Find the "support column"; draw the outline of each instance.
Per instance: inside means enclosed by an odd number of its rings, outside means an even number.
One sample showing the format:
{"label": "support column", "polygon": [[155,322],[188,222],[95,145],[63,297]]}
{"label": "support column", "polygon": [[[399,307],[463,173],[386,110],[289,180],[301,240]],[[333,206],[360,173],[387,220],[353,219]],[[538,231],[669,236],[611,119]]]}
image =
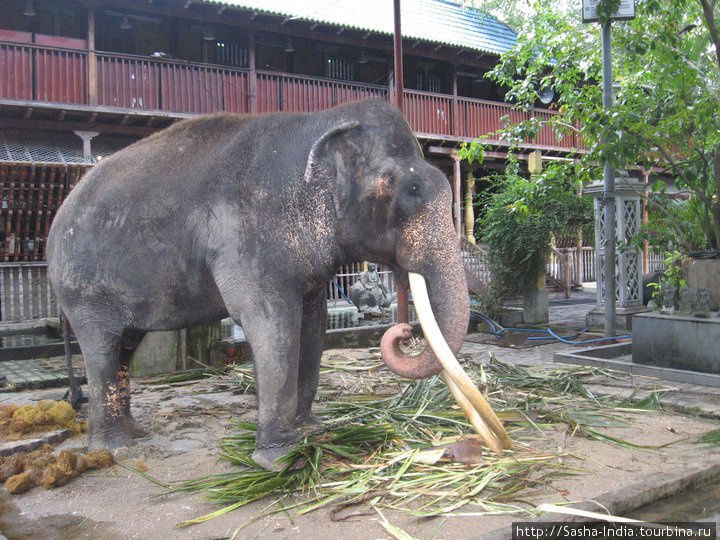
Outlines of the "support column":
{"label": "support column", "polygon": [[460,136],[459,129],[459,116],[458,97],[457,74],[457,65],[453,64],[452,69],[452,89],[453,93],[452,114],[452,133],[456,136]]}
{"label": "support column", "polygon": [[604,302],[606,282],[605,270],[607,257],[615,257],[614,269],[615,299],[614,322],[617,327],[624,330],[631,330],[631,316],[648,310],[642,305],[642,250],[632,246],[630,240],[640,231],[641,217],[641,196],[643,184],[623,171],[613,179],[614,195],[612,213],[615,218],[614,228],[617,233],[617,240],[627,244],[622,251],[613,249],[608,244],[603,182],[593,182],[582,191],[594,197],[597,304],[587,315],[587,325],[598,329],[605,325],[609,316]]}
{"label": "support column", "polygon": [[97,74],[97,60],[95,46],[95,9],[89,6],[87,16],[87,39],[88,55],[87,59],[88,65],[87,74],[88,104],[95,107],[98,103]]}
{"label": "support column", "polygon": [[473,203],[475,179],[471,170],[469,171],[466,177],[465,194],[465,235],[468,241],[474,245],[477,243],[474,235],[474,228],[475,220]]}
{"label": "support column", "polygon": [[248,35],[248,52],[249,74],[248,88],[249,92],[249,110],[250,114],[257,114],[258,110],[257,101],[257,81],[255,45],[255,37],[254,32],[250,31]]}
{"label": "support column", "polygon": [[100,133],[96,131],[85,131],[77,130],[73,132],[83,140],[83,157],[86,163],[93,163],[91,145],[91,140]]}
{"label": "support column", "polygon": [[461,218],[460,212],[461,210],[461,197],[460,193],[461,187],[461,160],[454,152],[452,155],[454,170],[452,186],[453,196],[453,218],[457,236],[460,237],[462,233]]}
{"label": "support column", "polygon": [[[399,110],[404,113],[403,53],[402,44],[401,19],[401,11],[400,0],[393,0],[393,7],[394,23],[393,46],[394,85],[395,91],[393,98],[394,103]],[[408,292],[403,283],[399,281],[396,282],[397,292],[397,321],[400,323],[409,323]]]}
{"label": "support column", "polygon": [[[652,171],[641,168],[641,171],[643,175],[643,181],[645,190],[642,199],[642,224],[644,228],[649,221],[648,204],[648,193],[649,177]],[[643,273],[646,274],[650,272],[649,263],[649,243],[647,239],[645,239],[642,246],[643,258]]]}
{"label": "support column", "polygon": [[[523,322],[527,324],[546,324],[549,320],[549,295],[545,285],[545,268],[538,275],[534,289],[525,291],[523,298]],[[530,181],[534,181],[536,176],[542,173],[542,153],[538,150],[530,153],[528,157],[528,169],[531,177]]]}

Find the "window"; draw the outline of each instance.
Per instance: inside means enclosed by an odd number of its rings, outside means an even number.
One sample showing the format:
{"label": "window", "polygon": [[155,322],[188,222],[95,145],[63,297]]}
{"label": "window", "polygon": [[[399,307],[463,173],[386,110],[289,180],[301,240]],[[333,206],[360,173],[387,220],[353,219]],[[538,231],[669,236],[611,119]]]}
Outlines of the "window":
{"label": "window", "polygon": [[246,47],[241,44],[223,40],[215,43],[215,53],[216,63],[236,67],[244,67],[248,65],[248,52]]}
{"label": "window", "polygon": [[350,81],[354,80],[355,76],[355,64],[337,55],[328,55],[326,63],[326,70],[325,75],[327,78]]}

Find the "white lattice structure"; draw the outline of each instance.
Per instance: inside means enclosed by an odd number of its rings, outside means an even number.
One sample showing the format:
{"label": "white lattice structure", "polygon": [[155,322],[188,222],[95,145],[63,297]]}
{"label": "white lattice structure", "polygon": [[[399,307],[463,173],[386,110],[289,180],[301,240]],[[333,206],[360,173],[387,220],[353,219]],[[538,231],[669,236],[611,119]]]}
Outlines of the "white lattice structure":
{"label": "white lattice structure", "polygon": [[[641,198],[645,186],[641,182],[626,175],[622,175],[615,178],[616,232],[616,308],[621,309],[642,306],[642,250],[631,245],[632,238],[641,230]],[[597,307],[604,307],[604,273],[606,240],[604,219],[603,182],[596,182],[585,188],[583,192],[594,197],[596,269],[597,295]]]}

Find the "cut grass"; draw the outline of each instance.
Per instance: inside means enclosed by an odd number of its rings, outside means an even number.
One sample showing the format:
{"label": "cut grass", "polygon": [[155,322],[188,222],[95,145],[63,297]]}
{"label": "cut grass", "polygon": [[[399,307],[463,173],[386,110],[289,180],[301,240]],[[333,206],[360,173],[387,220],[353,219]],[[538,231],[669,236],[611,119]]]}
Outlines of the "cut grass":
{"label": "cut grass", "polygon": [[[298,493],[303,496],[292,507],[299,515],[334,504],[333,519],[342,519],[350,508],[361,505],[406,512],[419,516],[453,515],[468,510],[476,513],[531,513],[531,498],[558,477],[579,471],[565,464],[563,451],[543,452],[527,444],[537,439],[538,432],[564,430],[569,436],[579,436],[629,448],[648,448],[605,433],[602,429],[628,425],[623,415],[630,413],[647,413],[660,407],[657,391],[643,400],[628,398],[619,403],[594,396],[579,380],[584,376],[600,374],[600,370],[589,368],[532,369],[505,363],[491,357],[489,364],[469,363],[466,367],[472,378],[484,389],[496,411],[505,422],[514,441],[514,449],[499,455],[485,453],[480,462],[470,465],[440,460],[443,455],[442,446],[458,441],[474,432],[440,377],[407,383],[403,391],[396,396],[344,395],[321,411],[328,429],[324,433],[307,438],[283,460],[285,467],[281,473],[265,471],[252,460],[256,425],[246,422],[236,423],[239,433],[221,440],[221,458],[240,468],[234,472],[201,478],[176,485],[172,491],[202,492],[214,501],[226,505],[218,511],[180,524],[184,526],[205,521],[270,495],[279,501]],[[342,361],[323,369],[327,372],[364,371],[361,367]],[[246,392],[248,373],[242,371],[241,386]],[[392,375],[382,374],[382,381],[399,382]],[[365,369],[377,369],[377,360],[372,358]]]}

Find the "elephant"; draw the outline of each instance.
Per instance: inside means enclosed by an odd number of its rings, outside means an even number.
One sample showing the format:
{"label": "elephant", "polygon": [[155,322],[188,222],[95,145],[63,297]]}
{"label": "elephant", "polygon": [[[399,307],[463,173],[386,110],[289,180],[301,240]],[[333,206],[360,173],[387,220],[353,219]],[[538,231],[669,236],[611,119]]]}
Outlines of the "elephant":
{"label": "elephant", "polygon": [[[253,459],[264,468],[278,470],[280,459],[321,423],[310,409],[318,386],[327,310],[326,285],[342,264],[369,259],[389,266],[407,288],[409,272],[425,277],[430,304],[443,337],[454,354],[461,347],[469,321],[469,302],[459,243],[451,217],[451,191],[447,177],[423,158],[421,146],[401,112],[388,102],[373,100],[346,104],[319,112],[240,115],[221,113],[187,119],[141,140],[99,162],[71,191],[53,221],[47,244],[48,273],[62,313],[73,329],[85,360],[89,394],[88,447],[116,449],[131,445],[145,434],[130,410],[129,358],[146,332],[198,325],[229,316],[243,327],[252,351],[257,392],[257,434]],[[383,357],[389,369],[406,378],[424,378],[443,370],[429,346],[416,356],[405,355],[397,344],[411,335],[408,324],[389,328],[382,343]]]}

